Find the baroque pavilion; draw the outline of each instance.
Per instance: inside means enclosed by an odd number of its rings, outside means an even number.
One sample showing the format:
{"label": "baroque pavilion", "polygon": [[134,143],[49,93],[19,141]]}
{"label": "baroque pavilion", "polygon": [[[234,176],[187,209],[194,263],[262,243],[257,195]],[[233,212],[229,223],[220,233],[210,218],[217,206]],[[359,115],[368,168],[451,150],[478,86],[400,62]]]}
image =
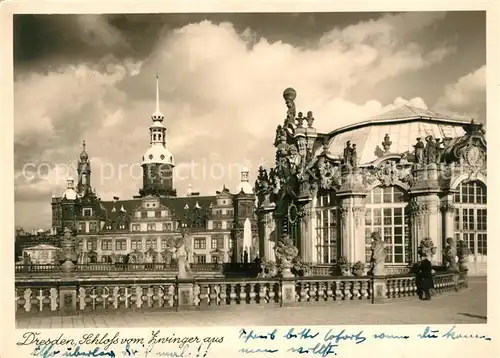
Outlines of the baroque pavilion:
{"label": "baroque pavilion", "polygon": [[470,251],[468,266],[470,275],[485,275],[487,270],[487,195],[486,140],[484,127],[470,118],[459,118],[405,105],[355,124],[335,129],[327,133],[320,133],[315,129],[313,113],[296,112],[294,101],[297,95],[295,89],[287,88],[283,94],[288,109],[286,119],[276,130],[276,166],[270,170],[260,167],[254,190],[258,198],[257,217],[261,257],[274,262],[276,241],[286,233],[298,249],[301,261],[321,265],[332,265],[342,258],[349,263],[361,262],[369,263],[372,232],[380,232],[387,252],[386,265],[394,272],[402,271],[418,259],[418,244],[425,238],[431,239],[436,249],[432,262],[440,265],[447,237],[466,245]]}

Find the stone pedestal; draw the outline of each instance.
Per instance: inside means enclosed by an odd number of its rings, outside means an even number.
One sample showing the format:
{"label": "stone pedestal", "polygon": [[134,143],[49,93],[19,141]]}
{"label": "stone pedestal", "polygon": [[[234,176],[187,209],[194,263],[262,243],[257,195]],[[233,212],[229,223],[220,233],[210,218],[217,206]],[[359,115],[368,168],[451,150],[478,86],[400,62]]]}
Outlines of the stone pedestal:
{"label": "stone pedestal", "polygon": [[372,280],[373,284],[373,290],[372,303],[381,303],[387,300],[387,285],[385,277],[379,276],[374,276]]}
{"label": "stone pedestal", "polygon": [[281,302],[282,306],[295,304],[294,303],[296,302],[295,291],[295,281],[293,280],[284,280],[282,281],[281,292]]}
{"label": "stone pedestal", "polygon": [[190,308],[194,307],[194,287],[192,282],[188,282],[178,281],[178,308]]}
{"label": "stone pedestal", "polygon": [[60,315],[67,316],[75,316],[77,313],[77,288],[74,282],[66,282],[62,281],[59,290],[59,304],[60,308],[59,311]]}

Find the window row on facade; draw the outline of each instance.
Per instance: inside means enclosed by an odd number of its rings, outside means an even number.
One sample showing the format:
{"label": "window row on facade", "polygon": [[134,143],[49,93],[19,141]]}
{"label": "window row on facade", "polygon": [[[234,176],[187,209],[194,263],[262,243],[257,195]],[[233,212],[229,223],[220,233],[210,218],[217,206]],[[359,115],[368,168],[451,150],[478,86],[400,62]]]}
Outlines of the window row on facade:
{"label": "window row on facade", "polygon": [[[144,248],[147,250],[151,249],[156,250],[166,250],[169,246],[169,239],[129,239],[130,243],[130,250],[141,250]],[[211,249],[225,249],[225,241],[224,237],[213,237],[209,238],[203,237],[193,237],[193,249],[207,249],[207,243],[209,243]],[[100,250],[107,251],[128,251],[128,239],[100,239]],[[86,240],[86,246],[87,251],[94,250],[92,251],[98,250],[98,241],[95,239],[91,240]],[[79,245],[82,250],[84,246],[84,242],[80,240]]]}
{"label": "window row on facade", "polygon": [[[412,261],[412,240],[410,230],[410,219],[407,207],[408,203],[407,195],[401,188],[394,186],[376,187],[367,195],[365,203],[365,259],[368,263],[371,258],[371,236],[373,232],[378,232],[383,237],[387,253],[386,262],[393,264],[405,264]],[[475,181],[473,182],[464,182],[459,185],[454,196],[455,215],[454,224],[454,238],[464,240],[473,255],[487,255],[487,227],[486,186],[481,182]],[[340,217],[334,192],[321,193],[318,198],[317,217],[317,235],[318,239],[317,252],[317,260],[322,263],[334,263],[339,259],[340,247]]]}

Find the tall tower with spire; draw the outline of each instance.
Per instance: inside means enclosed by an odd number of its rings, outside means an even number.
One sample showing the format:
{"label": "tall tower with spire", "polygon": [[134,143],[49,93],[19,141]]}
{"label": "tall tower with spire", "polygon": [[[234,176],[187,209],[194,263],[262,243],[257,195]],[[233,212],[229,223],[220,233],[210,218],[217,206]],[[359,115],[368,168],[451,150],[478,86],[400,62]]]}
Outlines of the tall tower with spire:
{"label": "tall tower with spire", "polygon": [[86,145],[85,140],[83,140],[82,147],[82,151],[79,158],[77,170],[78,176],[77,193],[82,196],[84,196],[90,192],[91,192],[91,168],[89,159],[88,155],[86,151]]}
{"label": "tall tower with spire", "polygon": [[139,192],[141,196],[154,195],[163,197],[172,196],[176,196],[176,191],[173,187],[173,170],[175,165],[173,156],[167,148],[166,128],[163,123],[164,117],[159,108],[159,79],[156,75],[156,111],[151,115],[152,123],[149,128],[150,134],[150,146],[146,151],[142,158],[143,178],[143,184],[142,188]]}

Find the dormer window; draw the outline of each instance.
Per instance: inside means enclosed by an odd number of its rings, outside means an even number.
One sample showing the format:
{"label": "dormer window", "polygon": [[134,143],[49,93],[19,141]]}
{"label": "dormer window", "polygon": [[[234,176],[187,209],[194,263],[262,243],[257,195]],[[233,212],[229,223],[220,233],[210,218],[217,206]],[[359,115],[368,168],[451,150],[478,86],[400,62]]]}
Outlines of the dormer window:
{"label": "dormer window", "polygon": [[90,208],[84,208],[83,211],[83,216],[92,216],[92,209]]}

